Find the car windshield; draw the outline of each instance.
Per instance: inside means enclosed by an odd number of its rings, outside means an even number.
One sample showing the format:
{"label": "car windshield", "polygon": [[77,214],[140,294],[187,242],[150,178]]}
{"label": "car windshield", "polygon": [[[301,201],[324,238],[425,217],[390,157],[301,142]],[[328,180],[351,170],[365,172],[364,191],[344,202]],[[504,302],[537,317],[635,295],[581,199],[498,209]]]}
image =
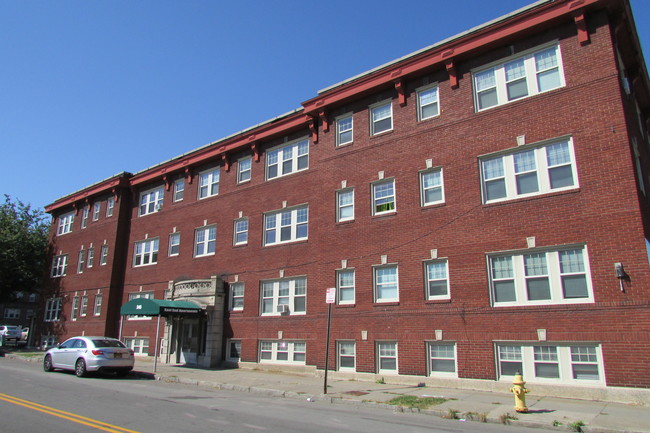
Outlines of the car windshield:
{"label": "car windshield", "polygon": [[97,348],[116,347],[122,348],[126,347],[118,340],[108,339],[92,339],[93,343]]}

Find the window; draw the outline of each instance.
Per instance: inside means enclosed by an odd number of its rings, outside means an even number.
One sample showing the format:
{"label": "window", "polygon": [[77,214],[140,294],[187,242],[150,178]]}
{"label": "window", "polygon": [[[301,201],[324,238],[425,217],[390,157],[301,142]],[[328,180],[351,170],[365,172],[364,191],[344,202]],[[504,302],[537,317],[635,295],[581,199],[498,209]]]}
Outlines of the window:
{"label": "window", "polygon": [[102,301],[102,295],[100,294],[96,294],[98,295],[95,295],[94,305],[93,312],[94,316],[99,316],[101,315]]}
{"label": "window", "polygon": [[309,144],[308,139],[303,139],[298,141],[269,150],[267,154],[267,180],[269,180],[291,174],[300,171],[308,169],[309,161]]}
{"label": "window", "polygon": [[62,255],[58,255],[53,258],[52,266],[51,271],[51,277],[61,277],[66,275],[67,267],[67,259],[68,257],[66,253]]}
{"label": "window", "polygon": [[490,67],[474,73],[474,90],[476,107],[477,111],[500,105],[522,98],[552,90],[564,86],[564,79],[561,62],[559,47],[555,45],[516,58],[512,58],[505,62]]}
{"label": "window", "polygon": [[107,264],[108,250],[109,249],[108,245],[102,245],[101,249],[100,258],[100,265],[102,266]]}
{"label": "window", "polygon": [[265,214],[265,246],[272,245],[308,239],[308,205],[301,206]]}
{"label": "window", "polygon": [[99,218],[100,213],[101,209],[101,202],[95,202],[93,205],[93,215],[92,219],[93,221],[97,221]]}
{"label": "window", "polygon": [[426,295],[426,299],[430,300],[443,299],[450,299],[448,275],[448,265],[447,260],[434,260],[432,261],[425,262],[425,273]]}
{"label": "window", "polygon": [[[140,292],[128,293],[128,301],[132,301],[132,300],[141,298],[146,299],[154,299],[154,292],[144,292]],[[151,320],[151,316],[131,315],[126,317],[130,320]]]}
{"label": "window", "polygon": [[237,182],[241,184],[250,181],[251,177],[252,161],[253,160],[249,157],[239,160],[238,165],[238,173]]}
{"label": "window", "polygon": [[183,178],[175,180],[174,184],[173,201],[175,202],[179,202],[183,200],[184,196],[185,184],[185,180]]}
{"label": "window", "polygon": [[431,376],[450,375],[456,378],[456,356],[455,343],[440,343],[437,342],[428,344],[429,360],[430,364],[429,367]]}
{"label": "window", "polygon": [[306,343],[303,341],[260,341],[260,354],[259,352],[260,363],[283,363],[304,365],[306,362]]}
{"label": "window", "polygon": [[74,295],[71,308],[71,317],[72,321],[77,320],[78,316],[79,300],[79,297]]}
{"label": "window", "polygon": [[354,142],[353,141],[353,117],[351,113],[340,118],[336,119],[336,145],[340,146]]}
{"label": "window", "polygon": [[74,219],[74,212],[70,212],[59,217],[59,221],[57,231],[57,235],[62,235],[71,232]]}
{"label": "window", "polygon": [[115,201],[114,197],[109,197],[107,200],[107,206],[106,213],[106,217],[110,217],[113,215],[114,209]]}
{"label": "window", "polygon": [[236,282],[234,283],[230,283],[230,300],[229,305],[231,311],[242,311],[244,308],[244,282]]}
{"label": "window", "polygon": [[236,219],[234,225],[234,237],[233,241],[234,245],[242,245],[247,244],[248,240],[248,218]]}
{"label": "window", "polygon": [[80,311],[80,315],[81,317],[85,317],[87,314],[88,300],[88,296],[85,295],[81,297]]}
{"label": "window", "polygon": [[351,269],[343,269],[336,272],[337,282],[337,286],[338,304],[355,304],[355,270]]}
{"label": "window", "polygon": [[388,265],[386,266],[377,266],[373,268],[374,280],[374,290],[375,302],[379,303],[384,302],[396,302],[399,300],[398,277],[398,270],[397,265]]}
{"label": "window", "polygon": [[79,274],[83,273],[84,269],[85,257],[85,252],[82,248],[79,253],[78,260],[77,273]]}
{"label": "window", "polygon": [[356,371],[355,363],[356,353],[356,345],[354,341],[337,341],[337,355],[338,371]]}
{"label": "window", "polygon": [[18,308],[5,308],[4,311],[4,319],[19,319],[20,317],[20,311],[22,311]]}
{"label": "window", "polygon": [[158,211],[162,209],[164,196],[164,189],[162,186],[157,188],[143,192],[140,196],[139,216],[147,215]]}
{"label": "window", "polygon": [[194,253],[195,257],[199,257],[211,255],[215,255],[216,239],[216,225],[213,225],[200,228],[195,230],[195,244]]}
{"label": "window", "polygon": [[92,268],[94,263],[94,249],[95,248],[91,247],[88,249],[87,266],[88,268]]}
{"label": "window", "polygon": [[125,338],[125,345],[133,351],[135,355],[147,356],[149,351],[149,338]]}
{"label": "window", "polygon": [[46,301],[45,309],[44,322],[50,322],[59,321],[60,317],[61,307],[62,307],[61,298],[51,298]]}
{"label": "window", "polygon": [[481,158],[483,198],[484,203],[489,203],[577,188],[578,186],[572,139],[563,140],[540,146],[493,157]]}
{"label": "window", "polygon": [[305,314],[306,310],[306,287],[307,281],[306,277],[301,277],[297,278],[290,278],[284,279],[263,281],[261,284],[261,315],[281,315],[282,313],[297,314]]}
{"label": "window", "polygon": [[635,137],[632,137],[632,145],[634,156],[635,167],[636,171],[637,179],[639,188],[645,196],[646,194],[645,183],[643,173],[641,156],[639,150],[637,141]]}
{"label": "window", "polygon": [[428,86],[417,90],[418,118],[420,121],[428,119],[439,115],[439,99],[438,88],[437,84],[432,86]]}
{"label": "window", "polygon": [[494,255],[489,257],[492,300],[494,306],[531,305],[542,304],[575,303],[588,303],[593,301],[587,253],[586,248],[581,247],[552,251],[533,251],[512,255]]}
{"label": "window", "polygon": [[396,211],[395,194],[395,184],[393,179],[382,181],[372,184],[372,189],[373,215],[378,215],[390,213]]}
{"label": "window", "polygon": [[180,249],[180,233],[177,232],[175,233],[170,234],[169,239],[169,251],[168,255],[171,256],[175,256],[179,255]]}
{"label": "window", "polygon": [[344,189],[346,190],[337,191],[336,195],[337,197],[337,221],[340,222],[354,220],[354,189]]}
{"label": "window", "polygon": [[219,167],[211,170],[200,173],[199,176],[198,198],[202,199],[217,195],[218,195],[219,191],[220,171]]}
{"label": "window", "polygon": [[395,374],[398,372],[397,357],[397,342],[378,342],[376,347],[377,359],[377,369],[379,374]]}
{"label": "window", "polygon": [[516,373],[521,373],[529,382],[552,383],[604,383],[602,370],[600,346],[570,343],[509,343],[497,344],[498,365],[500,377],[509,382]]}
{"label": "window", "polygon": [[84,229],[87,227],[88,220],[89,216],[89,212],[90,210],[89,206],[85,206],[82,212],[82,215],[81,228]]}
{"label": "window", "polygon": [[157,262],[159,246],[159,239],[155,238],[137,242],[135,243],[134,266],[142,266],[156,264]]}
{"label": "window", "polygon": [[229,340],[227,347],[227,360],[235,362],[239,362],[241,358],[241,340]]}
{"label": "window", "polygon": [[420,172],[421,200],[422,206],[434,205],[435,204],[444,203],[444,195],[442,169],[441,168],[437,168]]}
{"label": "window", "polygon": [[392,104],[390,100],[370,107],[370,113],[371,135],[375,135],[392,130],[393,129],[392,120]]}

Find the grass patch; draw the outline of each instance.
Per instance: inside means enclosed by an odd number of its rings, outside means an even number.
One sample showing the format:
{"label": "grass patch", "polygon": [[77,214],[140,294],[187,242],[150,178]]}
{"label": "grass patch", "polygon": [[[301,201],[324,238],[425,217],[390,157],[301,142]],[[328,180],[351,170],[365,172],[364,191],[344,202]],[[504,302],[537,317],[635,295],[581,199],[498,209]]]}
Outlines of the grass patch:
{"label": "grass patch", "polygon": [[568,424],[570,430],[574,432],[580,432],[584,431],[582,429],[586,424],[581,420],[571,423]]}
{"label": "grass patch", "polygon": [[403,396],[396,397],[388,401],[387,403],[392,405],[405,407],[409,408],[426,409],[443,403],[448,400],[443,398],[431,397],[420,397],[409,395],[401,395]]}
{"label": "grass patch", "polygon": [[42,352],[29,352],[27,353],[20,353],[21,358],[22,357],[29,358],[38,358],[43,357],[44,353]]}

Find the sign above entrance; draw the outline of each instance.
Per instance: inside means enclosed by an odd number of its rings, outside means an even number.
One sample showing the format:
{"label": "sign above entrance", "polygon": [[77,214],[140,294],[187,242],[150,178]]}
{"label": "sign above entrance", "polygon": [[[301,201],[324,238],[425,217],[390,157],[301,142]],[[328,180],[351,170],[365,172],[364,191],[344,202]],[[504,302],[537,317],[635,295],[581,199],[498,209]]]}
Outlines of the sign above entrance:
{"label": "sign above entrance", "polygon": [[121,315],[157,316],[182,315],[198,315],[203,314],[202,308],[191,302],[185,301],[176,301],[152,299],[140,298],[136,298],[123,305],[120,310]]}

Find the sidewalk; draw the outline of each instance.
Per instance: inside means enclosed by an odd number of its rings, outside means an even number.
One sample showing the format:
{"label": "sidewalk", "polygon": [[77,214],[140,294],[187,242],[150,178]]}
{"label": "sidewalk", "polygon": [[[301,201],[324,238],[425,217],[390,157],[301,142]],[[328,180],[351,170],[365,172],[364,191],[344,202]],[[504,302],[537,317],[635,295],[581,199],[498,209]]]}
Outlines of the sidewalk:
{"label": "sidewalk", "polygon": [[[390,400],[401,395],[424,397],[443,397],[448,401],[419,412],[446,417],[455,412],[460,420],[479,422],[482,418],[491,423],[504,423],[508,414],[518,418],[506,420],[512,425],[572,431],[572,423],[585,423],[581,431],[591,433],[650,433],[650,406],[628,405],[616,403],[544,397],[535,397],[534,385],[526,398],[529,413],[519,414],[514,411],[514,397],[505,388],[503,393],[486,392],[448,388],[421,387],[409,385],[384,384],[364,381],[328,378],[328,393],[324,394],[324,379],[311,373],[302,374],[244,368],[221,370],[212,370],[172,365],[158,364],[155,375],[158,380],[221,389],[255,393],[279,397],[325,401],[333,403],[372,405],[393,410],[402,410],[395,406],[386,404]],[[153,362],[149,359],[137,359],[135,369],[145,375],[153,371]]]}

